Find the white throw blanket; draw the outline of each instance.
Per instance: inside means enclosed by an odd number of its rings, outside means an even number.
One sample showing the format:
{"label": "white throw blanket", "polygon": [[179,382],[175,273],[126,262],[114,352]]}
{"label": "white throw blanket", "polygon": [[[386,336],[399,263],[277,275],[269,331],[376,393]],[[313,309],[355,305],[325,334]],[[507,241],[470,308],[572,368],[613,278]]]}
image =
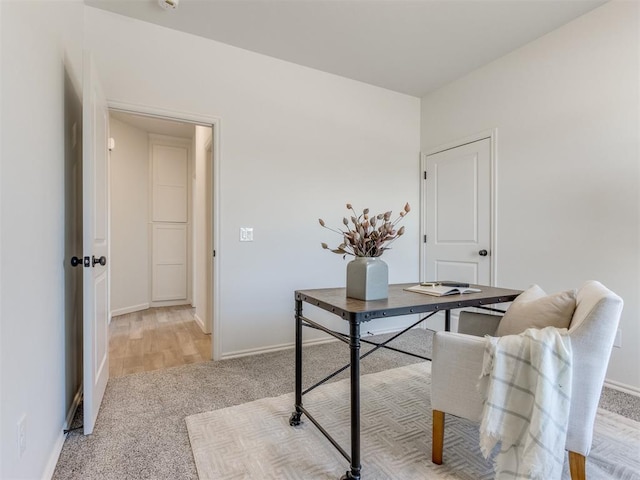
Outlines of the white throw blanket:
{"label": "white throw blanket", "polygon": [[500,337],[487,337],[482,372],[478,386],[484,402],[480,432],[480,446],[483,454],[487,459],[498,440],[502,445],[495,459],[496,479],[532,479],[549,480],[561,478],[571,395],[572,365],[572,353],[570,339],[566,329],[547,327],[543,329],[529,329],[520,334]]}

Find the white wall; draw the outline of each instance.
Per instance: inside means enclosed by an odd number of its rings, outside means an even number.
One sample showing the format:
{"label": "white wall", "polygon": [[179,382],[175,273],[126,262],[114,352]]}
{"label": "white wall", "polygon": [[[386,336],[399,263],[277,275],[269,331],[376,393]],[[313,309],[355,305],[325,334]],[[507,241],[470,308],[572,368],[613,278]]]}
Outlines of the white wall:
{"label": "white wall", "polygon": [[640,126],[639,3],[614,1],[606,4],[559,29],[427,96],[422,99],[422,146],[423,150],[494,127],[498,128],[498,194],[497,282],[500,286],[522,288],[536,282],[549,292],[576,287],[590,279],[599,280],[623,297],[625,304],[621,325],[623,346],[613,350],[607,379],[640,390],[640,235],[640,155],[639,138]]}
{"label": "white wall", "polygon": [[[418,272],[418,201],[419,100],[388,91],[83,6],[82,1],[0,2],[1,122],[0,157],[0,392],[0,478],[45,478],[50,476],[62,445],[65,414],[64,277],[63,273],[64,237],[64,68],[80,87],[83,12],[87,45],[94,50],[109,100],[221,117],[221,242],[216,246],[222,281],[220,310],[225,353],[292,342],[293,289],[343,285],[345,262],[319,249],[320,241],[338,241],[317,225],[317,217],[338,225],[346,200],[375,210],[398,209],[408,200],[415,208],[406,221],[408,233],[386,257],[392,282],[416,280]],[[625,297],[623,348],[614,350],[609,378],[638,387],[638,237],[638,67],[637,4],[610,3],[520,50],[423,99],[423,149],[490,127],[499,127],[499,284],[523,287],[534,280],[550,291],[573,286],[589,278],[598,278]],[[27,414],[27,450],[22,458],[17,452],[16,421]],[[254,226],[256,242],[239,244],[238,227]]]}
{"label": "white wall", "polygon": [[110,136],[114,138],[116,148],[110,153],[111,223],[111,310],[113,316],[148,308],[150,295],[149,274],[149,145],[147,132],[111,117],[110,122]]}
{"label": "white wall", "polygon": [[194,142],[195,169],[195,179],[193,187],[193,193],[194,197],[193,206],[194,250],[194,278],[193,289],[195,300],[195,313],[196,319],[206,333],[210,333],[210,321],[207,317],[207,299],[209,295],[207,288],[207,265],[210,253],[207,249],[206,206],[207,195],[206,186],[206,175],[211,172],[211,166],[207,167],[207,162],[211,161],[206,155],[206,145],[212,138],[212,131],[211,127],[196,126]]}
{"label": "white wall", "polygon": [[[89,49],[93,50],[108,100],[219,117],[221,121],[220,146],[220,245],[215,245],[221,281],[219,302],[221,330],[223,355],[293,342],[293,293],[295,289],[345,285],[345,261],[319,248],[322,241],[339,241],[318,225],[318,217],[339,225],[346,201],[375,210],[399,210],[407,200],[416,206],[419,193],[419,99],[414,98],[146,23],[86,7],[85,38]],[[406,219],[407,234],[386,257],[389,264],[391,282],[414,281],[418,279],[418,215],[414,213]],[[239,227],[254,227],[255,242],[239,243]]]}
{"label": "white wall", "polygon": [[[1,8],[1,107],[2,124],[0,204],[1,231],[0,274],[3,280],[1,287],[0,323],[2,332],[0,349],[2,402],[0,408],[0,455],[2,459],[0,477],[8,479],[31,479],[51,476],[62,442],[66,412],[65,399],[64,262],[64,196],[64,158],[65,154],[64,81],[66,67],[76,85],[80,85],[83,5],[80,1],[52,2],[3,2]],[[20,457],[17,444],[16,424],[21,415],[26,415],[26,452]]]}
{"label": "white wall", "polygon": [[[2,165],[4,156],[3,141],[4,132],[3,128],[3,123],[4,109],[2,109],[2,96],[4,95],[2,74],[0,69],[0,185],[2,185]],[[3,24],[3,5],[0,1],[0,67],[4,67],[3,59],[4,57],[3,49],[1,48],[5,38]],[[0,264],[0,345],[3,345],[2,324],[2,284],[2,269]],[[3,359],[0,353],[0,399],[4,397],[4,386],[2,381],[3,373]],[[2,198],[0,189],[0,259],[3,251],[2,248]],[[3,457],[4,455],[2,446],[0,444],[0,475],[3,470]],[[0,431],[3,432],[3,421],[4,415],[1,403],[0,404]]]}

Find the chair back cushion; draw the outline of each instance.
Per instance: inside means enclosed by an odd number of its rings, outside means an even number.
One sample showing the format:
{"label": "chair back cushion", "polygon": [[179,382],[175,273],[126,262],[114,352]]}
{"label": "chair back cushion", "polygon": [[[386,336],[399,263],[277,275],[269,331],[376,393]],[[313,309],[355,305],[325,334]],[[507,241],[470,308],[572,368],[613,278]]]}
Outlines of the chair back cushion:
{"label": "chair back cushion", "polygon": [[513,335],[519,334],[530,328],[541,329],[550,326],[558,328],[569,328],[576,305],[576,290],[569,290],[551,295],[547,295],[538,285],[532,285],[515,299],[508,309],[500,322],[496,331],[496,336]]}

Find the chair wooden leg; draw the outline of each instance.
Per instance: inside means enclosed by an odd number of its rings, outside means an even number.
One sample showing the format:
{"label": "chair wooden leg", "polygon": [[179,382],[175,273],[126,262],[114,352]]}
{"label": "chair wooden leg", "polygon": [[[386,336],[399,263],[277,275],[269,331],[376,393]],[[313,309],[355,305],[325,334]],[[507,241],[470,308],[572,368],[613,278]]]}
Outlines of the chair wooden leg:
{"label": "chair wooden leg", "polygon": [[445,413],[437,410],[433,410],[433,418],[432,441],[432,463],[440,465],[442,464],[443,450],[444,430],[445,418]]}
{"label": "chair wooden leg", "polygon": [[569,451],[569,463],[571,478],[573,480],[586,480],[586,471],[585,466],[586,460],[585,456],[575,452]]}

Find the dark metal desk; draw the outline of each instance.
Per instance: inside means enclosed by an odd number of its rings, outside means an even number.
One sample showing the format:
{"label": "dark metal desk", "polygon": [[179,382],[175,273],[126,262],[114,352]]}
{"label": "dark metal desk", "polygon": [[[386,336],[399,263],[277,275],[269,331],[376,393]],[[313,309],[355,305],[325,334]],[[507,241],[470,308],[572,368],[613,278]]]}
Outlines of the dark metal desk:
{"label": "dark metal desk", "polygon": [[[476,307],[491,310],[487,305],[509,302],[515,299],[521,291],[476,285],[482,292],[438,297],[406,291],[403,289],[414,284],[390,285],[388,298],[383,300],[363,301],[346,297],[346,288],[300,290],[295,292],[295,316],[296,320],[295,361],[296,365],[295,384],[295,410],[290,417],[290,425],[295,426],[300,425],[302,413],[310,420],[350,463],[350,469],[340,480],[361,480],[360,440],[360,360],[382,347],[428,360],[428,358],[387,346],[389,342],[408,331],[419,323],[441,311],[445,312],[445,329],[450,330],[450,310],[459,308]],[[351,435],[351,456],[344,450],[303,406],[302,396],[335,376],[350,367]],[[302,326],[320,330],[348,344],[350,349],[350,363],[303,391],[302,386]],[[429,314],[393,336],[385,342],[377,343],[360,338],[360,325],[365,322],[381,318],[425,313]],[[334,331],[302,315],[304,302],[332,313],[349,322],[349,335]],[[360,351],[361,342],[376,346],[361,356]]]}

